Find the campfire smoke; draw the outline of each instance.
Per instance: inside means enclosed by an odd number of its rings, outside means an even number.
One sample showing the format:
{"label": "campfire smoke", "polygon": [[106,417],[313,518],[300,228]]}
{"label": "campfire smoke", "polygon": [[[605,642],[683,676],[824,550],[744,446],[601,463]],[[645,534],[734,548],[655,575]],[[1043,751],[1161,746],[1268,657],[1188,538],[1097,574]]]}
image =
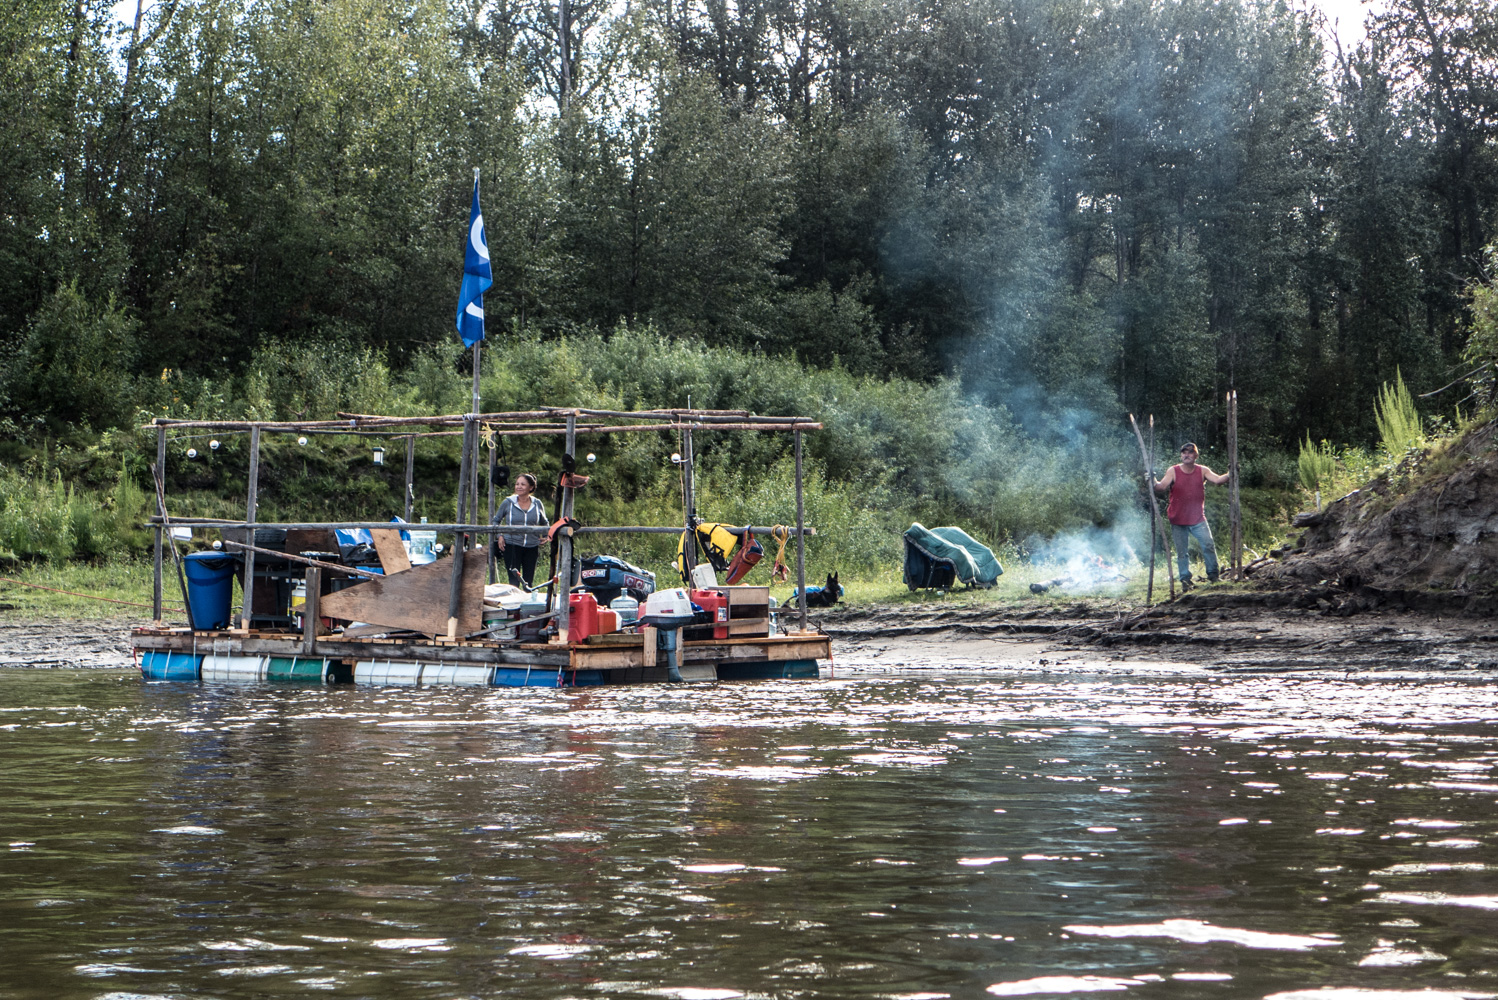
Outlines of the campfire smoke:
{"label": "campfire smoke", "polygon": [[1042,594],[1054,589],[1060,589],[1081,594],[1115,591],[1122,588],[1129,578],[1129,572],[1140,560],[1134,548],[1120,531],[1095,529],[1088,532],[1063,535],[1049,540],[1033,537],[1025,542],[1031,565],[1057,568],[1053,577],[1029,584],[1031,593]]}

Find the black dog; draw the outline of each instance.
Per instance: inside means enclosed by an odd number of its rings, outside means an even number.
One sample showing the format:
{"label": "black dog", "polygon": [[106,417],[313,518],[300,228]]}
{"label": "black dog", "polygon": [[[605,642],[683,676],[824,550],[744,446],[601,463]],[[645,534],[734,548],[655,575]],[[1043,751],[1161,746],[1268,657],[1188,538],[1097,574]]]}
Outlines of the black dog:
{"label": "black dog", "polygon": [[806,606],[811,607],[827,608],[837,603],[842,593],[837,573],[828,574],[826,585],[822,587],[810,586],[806,588]]}

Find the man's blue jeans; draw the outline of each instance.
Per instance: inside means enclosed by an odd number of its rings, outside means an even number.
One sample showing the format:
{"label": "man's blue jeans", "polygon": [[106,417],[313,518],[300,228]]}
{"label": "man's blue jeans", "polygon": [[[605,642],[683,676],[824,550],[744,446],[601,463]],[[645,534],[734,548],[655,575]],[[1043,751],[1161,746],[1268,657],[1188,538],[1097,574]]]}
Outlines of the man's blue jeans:
{"label": "man's blue jeans", "polygon": [[1184,582],[1189,581],[1191,576],[1187,549],[1189,539],[1193,537],[1197,540],[1203,556],[1209,581],[1216,582],[1220,573],[1212,534],[1208,523],[1204,520],[1198,524],[1187,526],[1172,524],[1172,540],[1176,551],[1178,572],[1178,578]]}

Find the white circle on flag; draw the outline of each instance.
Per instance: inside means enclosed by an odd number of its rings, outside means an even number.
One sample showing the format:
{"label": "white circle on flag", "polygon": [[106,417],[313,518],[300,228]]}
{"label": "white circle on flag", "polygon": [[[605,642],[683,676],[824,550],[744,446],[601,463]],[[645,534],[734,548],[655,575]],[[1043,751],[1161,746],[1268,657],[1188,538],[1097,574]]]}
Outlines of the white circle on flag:
{"label": "white circle on flag", "polygon": [[484,320],[484,313],[482,308],[475,302],[470,302],[465,309],[466,314],[480,320]]}
{"label": "white circle on flag", "polygon": [[472,222],[470,234],[470,242],[475,251],[487,262],[490,258],[484,239],[482,215],[478,215]]}

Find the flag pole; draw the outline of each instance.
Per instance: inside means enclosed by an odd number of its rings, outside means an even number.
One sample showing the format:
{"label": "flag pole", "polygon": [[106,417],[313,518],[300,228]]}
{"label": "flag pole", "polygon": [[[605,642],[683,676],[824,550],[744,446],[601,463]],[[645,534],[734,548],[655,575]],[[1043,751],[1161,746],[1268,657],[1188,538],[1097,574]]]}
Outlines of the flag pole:
{"label": "flag pole", "polygon": [[[475,422],[480,411],[481,348],[482,340],[476,340],[472,348],[472,365],[473,371],[471,417]],[[464,459],[470,471],[467,481],[461,484],[460,488],[468,491],[470,500],[469,509],[476,510],[478,497],[476,472],[477,466],[476,455],[470,456],[465,454]],[[473,172],[475,193],[479,184],[480,168],[475,165]],[[473,437],[475,452],[477,448],[477,433]],[[469,436],[464,436],[465,448],[468,447]]]}

